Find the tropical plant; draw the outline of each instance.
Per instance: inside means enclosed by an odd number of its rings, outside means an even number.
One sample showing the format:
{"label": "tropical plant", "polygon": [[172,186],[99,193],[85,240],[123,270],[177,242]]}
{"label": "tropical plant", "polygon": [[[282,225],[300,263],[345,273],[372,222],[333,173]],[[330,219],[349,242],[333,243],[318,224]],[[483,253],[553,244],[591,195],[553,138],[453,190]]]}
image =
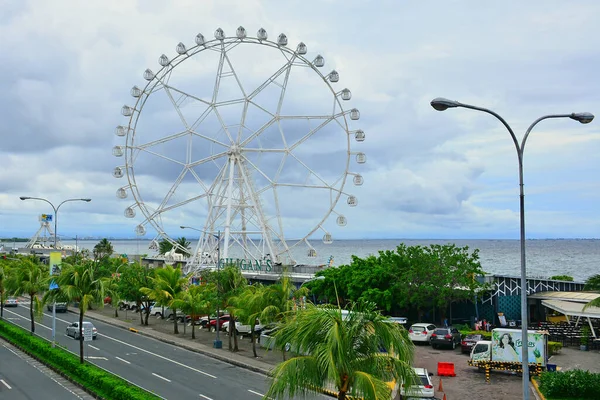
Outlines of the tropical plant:
{"label": "tropical plant", "polygon": [[343,400],[349,396],[370,399],[390,399],[392,390],[386,382],[416,382],[412,367],[414,348],[405,330],[398,325],[386,322],[386,318],[376,311],[373,304],[352,305],[348,313],[344,313],[339,307],[319,306],[307,303],[305,307],[291,312],[288,321],[275,333],[275,346],[279,348],[290,345],[295,355],[276,366],[270,374],[271,382],[265,398],[283,399],[321,392],[323,388],[333,385],[338,391],[338,399]]}
{"label": "tropical plant", "polygon": [[119,270],[118,288],[118,292],[121,298],[130,301],[134,301],[138,307],[138,309],[143,309],[144,313],[140,312],[140,323],[147,326],[150,310],[150,305],[151,299],[146,295],[141,292],[141,288],[153,287],[154,269],[142,266],[136,262],[133,264],[128,264],[123,270]]}
{"label": "tropical plant", "polygon": [[7,285],[9,293],[15,296],[26,294],[30,297],[30,303],[29,308],[31,324],[31,334],[35,333],[35,317],[41,318],[43,313],[43,302],[39,299],[38,295],[48,290],[49,284],[49,273],[48,266],[42,264],[37,257],[31,256],[20,260],[19,264],[11,275]]}
{"label": "tropical plant", "polygon": [[58,288],[52,291],[48,291],[44,297],[44,302],[53,301],[77,302],[79,311],[79,327],[80,331],[78,336],[80,339],[80,363],[84,364],[83,327],[83,319],[86,312],[92,305],[102,307],[107,280],[95,277],[95,266],[93,262],[83,262],[85,263],[71,265],[63,263],[61,274],[56,279]]}
{"label": "tropical plant", "polygon": [[[267,288],[261,284],[255,284],[246,287],[239,295],[231,298],[230,302],[229,312],[234,312],[242,323],[250,326],[250,331],[252,347],[254,357],[258,357],[256,350],[255,335],[255,330],[256,322],[267,307],[268,298],[266,296]],[[235,321],[230,319],[229,326],[229,336],[236,335]]]}
{"label": "tropical plant", "polygon": [[99,260],[110,257],[114,252],[112,244],[107,238],[103,238],[94,246],[93,253],[95,260]]}
{"label": "tropical plant", "polygon": [[176,313],[177,309],[172,303],[183,289],[188,279],[182,277],[181,270],[172,266],[164,266],[166,267],[155,269],[155,275],[152,279],[152,287],[143,287],[139,290],[149,298],[157,302],[157,304],[171,307],[173,311],[174,329],[174,334],[178,334],[177,314]]}
{"label": "tropical plant", "polygon": [[6,288],[5,290],[5,282],[7,278],[8,272],[8,267],[3,266],[5,265],[0,265],[0,319],[4,318],[3,317],[4,305]]}
{"label": "tropical plant", "polygon": [[176,238],[176,243],[179,245],[174,252],[185,255],[189,255],[190,253],[190,241],[188,241],[185,237],[181,237],[177,239]]}
{"label": "tropical plant", "polygon": [[210,313],[211,309],[210,299],[212,298],[212,293],[215,289],[210,285],[191,285],[187,290],[182,292],[171,302],[171,307],[180,309],[185,314],[189,314],[192,322],[192,339],[195,339],[195,322],[198,316],[204,315]]}
{"label": "tropical plant", "polygon": [[[216,279],[218,283],[217,285],[218,297],[224,307],[228,309],[230,316],[230,321],[235,321],[235,308],[234,299],[243,292],[248,285],[246,278],[242,275],[241,271],[237,266],[231,265],[227,265],[219,271],[215,272]],[[236,352],[239,351],[237,335],[229,335],[228,345],[230,351]]]}
{"label": "tropical plant", "polygon": [[552,280],[570,281],[572,282],[575,279],[571,276],[567,275],[556,275],[549,278]]}
{"label": "tropical plant", "polygon": [[[600,291],[600,273],[592,276],[587,279],[584,286],[584,290],[593,291]],[[589,302],[584,306],[584,310],[590,307],[600,307],[600,296],[595,299]]]}
{"label": "tropical plant", "polygon": [[173,244],[171,242],[164,239],[162,239],[158,242],[158,246],[159,254],[162,255],[163,255],[169,252],[173,248]]}

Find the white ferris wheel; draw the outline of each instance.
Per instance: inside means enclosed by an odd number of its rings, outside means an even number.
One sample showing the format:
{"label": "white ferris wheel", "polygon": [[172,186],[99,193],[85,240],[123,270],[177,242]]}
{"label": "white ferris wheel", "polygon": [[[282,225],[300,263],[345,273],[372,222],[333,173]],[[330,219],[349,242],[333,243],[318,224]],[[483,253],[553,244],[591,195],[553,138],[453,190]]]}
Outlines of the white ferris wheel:
{"label": "white ferris wheel", "polygon": [[[278,264],[295,265],[291,249],[305,247],[307,257],[317,257],[316,251],[308,239],[318,237],[326,244],[332,243],[331,227],[347,225],[347,219],[338,208],[355,207],[359,200],[346,189],[349,179],[356,186],[363,185],[363,177],[349,168],[366,162],[365,153],[352,151],[352,143],[365,141],[365,132],[360,129],[352,130],[350,124],[361,116],[357,109],[342,107],[352,96],[350,90],[333,88],[340,78],[338,72],[321,73],[325,60],[320,54],[310,58],[303,42],[290,50],[286,35],[280,34],[275,41],[269,40],[266,30],[260,28],[254,38],[242,27],[238,27],[234,36],[227,36],[219,27],[211,40],[198,33],[191,48],[179,42],[174,58],[162,54],[158,60],[159,70],[146,69],[142,76],[147,82],[144,87],[133,86],[130,92],[136,103],[123,106],[121,112],[129,123],[117,126],[116,135],[125,139],[125,143],[113,147],[113,156],[124,158],[124,163],[113,170],[113,177],[128,180],[117,191],[117,198],[126,199],[132,194],[134,202],[124,210],[126,218],[134,218],[138,209],[145,218],[135,229],[137,235],[145,236],[148,224],[156,230],[157,236],[179,246],[172,237],[182,236],[178,230],[181,225],[195,226],[202,234],[188,264],[188,271],[214,265],[217,256]],[[295,239],[285,239],[284,232]]]}

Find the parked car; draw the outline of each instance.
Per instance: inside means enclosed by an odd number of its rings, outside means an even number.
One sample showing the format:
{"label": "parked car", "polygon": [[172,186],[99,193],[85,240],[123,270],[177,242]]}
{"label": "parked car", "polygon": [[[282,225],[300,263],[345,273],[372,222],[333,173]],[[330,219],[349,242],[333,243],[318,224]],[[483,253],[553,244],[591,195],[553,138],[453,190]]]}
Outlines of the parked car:
{"label": "parked car", "polygon": [[[56,304],[55,308],[56,312],[65,312],[65,314],[68,310],[68,304],[65,302],[57,302],[54,304]],[[47,306],[47,311],[52,311],[53,309],[53,303],[48,303]]]}
{"label": "parked car", "polygon": [[446,328],[436,328],[431,335],[430,342],[433,348],[436,349],[440,347],[449,347],[455,349],[457,345],[461,344],[461,335],[457,328],[451,327]]}
{"label": "parked car", "polygon": [[[66,329],[66,334],[67,336],[71,336],[75,339],[78,340],[80,339],[79,322],[72,322]],[[92,334],[93,340],[97,340],[97,330],[91,322],[87,321],[83,321],[83,329],[85,330],[91,328],[92,330]]]}
{"label": "parked car", "polygon": [[150,309],[150,315],[156,316],[160,316],[166,319],[170,319],[173,317],[174,313],[172,309],[166,306],[165,307],[158,305],[152,305]]}
{"label": "parked car", "polygon": [[5,300],[4,305],[4,307],[16,307],[18,306],[18,302],[17,298],[13,297],[9,297]]}
{"label": "parked car", "polygon": [[[249,335],[251,332],[251,326],[249,325],[243,324],[239,321],[235,321],[235,335]],[[254,331],[257,336],[261,334],[260,333],[264,328],[260,321],[256,320],[256,324],[254,327]],[[230,332],[231,319],[230,321],[225,321],[222,325],[222,330],[227,331],[225,332]]]}
{"label": "parked car", "polygon": [[433,399],[435,394],[435,390],[430,377],[433,376],[433,373],[429,373],[426,368],[413,368],[414,372],[417,378],[421,381],[413,385],[401,384],[400,391],[401,397],[402,399],[419,398],[426,398]]}
{"label": "parked car", "polygon": [[[223,325],[225,322],[230,321],[231,318],[229,314],[226,314],[219,317],[219,329],[223,331]],[[209,329],[211,332],[215,332],[217,328],[217,322],[216,318],[210,320]]]}
{"label": "parked car", "polygon": [[426,323],[417,323],[412,325],[409,329],[409,338],[414,342],[420,342],[429,343],[432,334],[436,327],[434,324]]}
{"label": "parked car", "polygon": [[466,335],[464,339],[462,339],[461,344],[461,352],[464,353],[470,354],[473,347],[477,342],[483,340],[483,336],[480,334],[469,334],[471,335]]}

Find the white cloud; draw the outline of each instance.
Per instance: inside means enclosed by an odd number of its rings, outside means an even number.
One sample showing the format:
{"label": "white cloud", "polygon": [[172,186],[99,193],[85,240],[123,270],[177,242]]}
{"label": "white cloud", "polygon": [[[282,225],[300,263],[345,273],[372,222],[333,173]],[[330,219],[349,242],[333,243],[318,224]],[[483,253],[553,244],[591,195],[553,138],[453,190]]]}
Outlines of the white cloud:
{"label": "white cloud", "polygon": [[[516,151],[508,133],[494,117],[466,109],[452,109],[440,114],[428,106],[432,97],[443,96],[493,109],[508,120],[519,139],[530,123],[542,114],[598,111],[599,32],[594,20],[600,5],[591,0],[579,2],[577,7],[558,1],[505,2],[490,4],[473,1],[449,1],[433,5],[422,2],[285,2],[233,1],[226,6],[216,1],[143,1],[67,1],[10,3],[0,17],[0,50],[3,54],[0,108],[0,154],[3,163],[0,172],[0,236],[30,236],[37,228],[36,215],[48,211],[41,203],[18,201],[20,195],[41,196],[56,202],[73,197],[93,197],[91,204],[70,204],[61,211],[61,230],[65,235],[132,236],[134,226],[143,220],[140,212],[133,220],[123,218],[123,209],[134,202],[132,197],[120,202],[114,192],[127,182],[111,177],[112,168],[124,161],[111,156],[111,147],[122,142],[114,134],[115,126],[124,122],[119,110],[123,104],[132,104],[129,88],[146,84],[141,75],[147,67],[157,72],[161,53],[173,58],[178,41],[190,46],[198,32],[210,38],[218,26],[231,36],[239,25],[245,26],[250,36],[263,26],[272,40],[285,31],[292,49],[301,41],[307,44],[311,61],[318,53],[325,57],[324,75],[334,68],[341,74],[336,89],[351,88],[353,98],[348,104],[361,110],[361,119],[350,128],[366,131],[365,143],[352,143],[352,151],[365,151],[368,162],[358,166],[352,154],[349,170],[362,174],[366,184],[355,188],[350,181],[343,192],[358,196],[359,207],[348,207],[343,196],[336,210],[349,219],[345,228],[335,225],[335,214],[324,226],[336,237],[518,238],[518,181]],[[597,155],[600,151],[600,133],[595,123],[582,125],[570,120],[542,121],[531,134],[525,152],[525,184],[528,235],[532,237],[598,237],[600,189]],[[289,237],[300,237],[316,223],[328,204],[315,204],[290,194],[285,204]],[[177,172],[175,166],[165,168],[150,157],[137,165],[145,196],[155,202],[164,197]],[[339,167],[333,161],[334,136],[327,136],[298,151],[310,167],[327,176]],[[324,100],[317,78],[298,75],[289,108],[318,107]],[[146,134],[178,131],[176,115],[170,110],[147,104]],[[182,65],[180,78],[213,81],[215,71],[200,61]],[[191,215],[205,215],[201,210],[180,211],[164,216],[169,225],[189,224],[200,227],[204,221],[178,221]],[[276,62],[269,58],[260,63],[247,63],[245,73],[263,76],[272,72]],[[181,190],[191,193],[195,186],[187,183]],[[198,84],[198,92],[211,87]]]}

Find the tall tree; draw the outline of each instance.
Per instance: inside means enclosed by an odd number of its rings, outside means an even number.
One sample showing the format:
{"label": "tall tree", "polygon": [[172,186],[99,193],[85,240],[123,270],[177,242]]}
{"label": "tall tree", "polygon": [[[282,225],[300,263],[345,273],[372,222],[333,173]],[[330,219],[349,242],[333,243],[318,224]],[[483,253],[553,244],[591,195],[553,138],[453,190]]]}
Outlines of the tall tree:
{"label": "tall tree", "polygon": [[[232,321],[235,320],[235,304],[233,304],[233,300],[247,287],[248,283],[246,279],[242,274],[240,269],[236,266],[232,265],[227,265],[219,271],[214,273],[218,282],[217,286],[219,294],[219,298],[222,303],[220,309],[228,309]],[[239,351],[238,343],[238,339],[236,335],[229,335],[228,345],[230,351],[236,352]]]}
{"label": "tall tree", "polygon": [[141,265],[136,262],[119,270],[119,278],[117,284],[120,297],[128,301],[134,301],[139,309],[144,311],[140,313],[140,321],[141,325],[148,325],[149,312],[151,299],[140,290],[144,288],[152,287],[154,274],[155,270]]}
{"label": "tall tree", "polygon": [[[266,308],[268,299],[266,296],[267,291],[266,287],[260,284],[255,284],[246,287],[239,295],[231,298],[229,304],[232,306],[227,309],[231,312],[234,311],[241,323],[250,326],[250,331],[252,347],[254,357],[258,357],[256,350],[255,335],[255,328],[257,320]],[[229,336],[237,336],[237,332],[235,326],[235,321],[230,320],[228,328]]]}
{"label": "tall tree", "polygon": [[169,241],[164,239],[161,239],[158,244],[159,246],[159,254],[162,255],[166,254],[168,252],[173,248],[173,244]]}
{"label": "tall tree", "polygon": [[107,238],[103,238],[94,246],[93,253],[95,260],[99,260],[110,257],[114,253],[114,249],[111,242]]}
{"label": "tall tree", "polygon": [[58,289],[47,292],[44,298],[45,302],[52,301],[57,301],[78,302],[79,316],[80,361],[83,365],[84,359],[83,330],[83,321],[86,311],[92,306],[97,306],[102,307],[107,279],[99,278],[95,276],[95,262],[83,262],[85,263],[71,265],[63,263],[62,273],[55,279],[58,285]]}
{"label": "tall tree", "polygon": [[158,304],[168,306],[173,310],[174,330],[174,334],[178,334],[177,313],[177,308],[173,306],[172,302],[176,299],[179,293],[183,291],[184,286],[187,282],[187,279],[183,277],[179,268],[173,268],[173,266],[166,266],[155,270],[155,275],[152,279],[152,287],[141,287],[140,291],[151,299],[156,301]]}
{"label": "tall tree", "polygon": [[211,306],[210,301],[214,287],[207,285],[191,285],[187,290],[180,293],[172,302],[172,306],[181,310],[185,314],[189,314],[191,318],[192,328],[192,339],[195,339],[195,322],[198,316],[207,314],[211,312]]}
{"label": "tall tree", "polygon": [[30,297],[30,303],[29,308],[31,324],[31,334],[35,333],[35,316],[41,318],[43,312],[42,308],[43,304],[38,295],[48,290],[49,284],[49,271],[48,266],[42,264],[37,257],[31,256],[20,260],[18,265],[8,281],[8,285],[9,292],[13,295],[18,296],[26,294]]}
{"label": "tall tree", "polygon": [[181,237],[177,239],[176,238],[176,243],[180,246],[176,248],[175,252],[181,254],[185,255],[189,255],[190,253],[190,241],[188,241],[185,237]]}
{"label": "tall tree", "polygon": [[287,322],[275,335],[275,344],[279,349],[290,343],[296,355],[277,365],[271,373],[271,382],[265,398],[283,399],[320,392],[320,389],[334,384],[338,392],[338,399],[343,400],[348,396],[372,399],[390,399],[392,391],[386,382],[413,382],[415,378],[412,368],[413,354],[413,346],[404,329],[398,325],[390,323],[374,309],[374,305],[352,306],[349,313],[345,314],[340,308],[327,306],[316,306],[308,302],[305,308],[294,311]]}
{"label": "tall tree", "polygon": [[[595,291],[600,292],[600,274],[596,274],[588,278],[585,283],[584,290]],[[584,306],[584,310],[590,307],[600,307],[600,297],[599,297],[589,302]]]}

